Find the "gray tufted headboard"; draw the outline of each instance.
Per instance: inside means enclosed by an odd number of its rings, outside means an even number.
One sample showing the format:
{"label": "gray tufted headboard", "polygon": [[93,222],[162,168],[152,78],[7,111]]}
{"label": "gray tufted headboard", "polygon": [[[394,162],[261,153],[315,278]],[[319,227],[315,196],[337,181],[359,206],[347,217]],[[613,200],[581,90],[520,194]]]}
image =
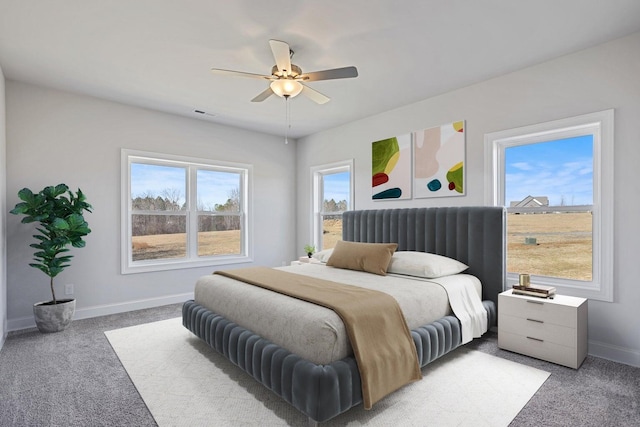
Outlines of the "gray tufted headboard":
{"label": "gray tufted headboard", "polygon": [[415,208],[348,211],[343,214],[343,240],[349,241],[379,243],[398,243],[398,250],[410,250],[434,253],[456,259],[468,265],[469,269],[466,273],[472,274],[481,280],[483,287],[483,300],[492,300],[497,307],[498,294],[504,290],[506,274],[504,261],[505,243],[505,216],[504,209],[500,207],[438,207],[436,208]]}

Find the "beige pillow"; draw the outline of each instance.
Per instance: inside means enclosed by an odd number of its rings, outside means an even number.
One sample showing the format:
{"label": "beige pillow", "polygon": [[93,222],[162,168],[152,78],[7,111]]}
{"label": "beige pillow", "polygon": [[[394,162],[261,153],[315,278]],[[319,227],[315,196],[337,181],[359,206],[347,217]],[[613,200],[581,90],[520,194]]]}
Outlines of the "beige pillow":
{"label": "beige pillow", "polygon": [[380,275],[386,275],[387,269],[392,256],[397,248],[397,243],[367,243],[338,241],[326,264],[333,267],[360,271],[364,271]]}

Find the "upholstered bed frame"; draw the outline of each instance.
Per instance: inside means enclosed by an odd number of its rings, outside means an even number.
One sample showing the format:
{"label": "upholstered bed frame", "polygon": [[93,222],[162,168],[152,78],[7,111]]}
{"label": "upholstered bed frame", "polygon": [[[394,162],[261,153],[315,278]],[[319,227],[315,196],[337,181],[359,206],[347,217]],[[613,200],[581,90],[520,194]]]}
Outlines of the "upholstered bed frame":
{"label": "upholstered bed frame", "polygon": [[[504,210],[497,207],[450,207],[446,208],[419,208],[352,211],[343,213],[343,240],[376,243],[397,242],[399,250],[409,250],[435,253],[457,259],[470,267],[467,272],[481,279],[483,303],[488,313],[489,325],[495,325],[497,320],[497,297],[504,287],[505,274],[504,261]],[[360,378],[355,359],[350,357],[325,365],[314,364],[191,301],[183,305],[183,325],[235,364],[308,417],[311,425],[328,420],[362,402]],[[411,331],[418,354],[420,365],[424,366],[459,346],[461,342],[460,322],[453,316],[448,316]]]}

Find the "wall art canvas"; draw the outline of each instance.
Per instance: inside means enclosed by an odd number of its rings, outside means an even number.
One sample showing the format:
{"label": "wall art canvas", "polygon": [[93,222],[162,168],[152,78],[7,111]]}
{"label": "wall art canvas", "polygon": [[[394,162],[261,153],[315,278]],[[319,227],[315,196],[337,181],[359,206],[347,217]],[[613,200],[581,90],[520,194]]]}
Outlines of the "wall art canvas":
{"label": "wall art canvas", "polygon": [[414,192],[415,198],[422,198],[456,196],[465,195],[465,134],[464,121],[458,121],[444,125],[419,131],[413,132],[414,156]]}
{"label": "wall art canvas", "polygon": [[412,195],[411,161],[412,147],[411,134],[407,134],[376,141],[372,143],[372,200],[394,200],[411,199]]}

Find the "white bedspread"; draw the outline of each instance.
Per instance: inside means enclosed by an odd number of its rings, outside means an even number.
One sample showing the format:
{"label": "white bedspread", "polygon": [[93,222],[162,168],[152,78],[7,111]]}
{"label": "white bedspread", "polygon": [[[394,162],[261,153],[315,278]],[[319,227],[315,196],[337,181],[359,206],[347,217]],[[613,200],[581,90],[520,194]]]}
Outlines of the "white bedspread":
{"label": "white bedspread", "polygon": [[479,280],[474,276],[463,274],[459,274],[451,276],[446,276],[435,279],[425,279],[416,277],[395,275],[391,275],[414,280],[436,283],[443,287],[447,293],[452,312],[461,321],[462,340],[462,344],[469,342],[474,338],[482,336],[488,329],[488,324],[487,313],[481,301],[481,289],[479,286]]}
{"label": "white bedspread", "polygon": [[[326,364],[353,354],[343,323],[338,315],[329,309],[217,275],[206,275],[198,280],[195,290],[195,301],[207,308],[306,359],[318,364]],[[468,275],[458,275],[437,279],[424,280],[396,275],[380,276],[368,273],[339,269],[320,264],[307,264],[280,268],[293,273],[306,275],[381,291],[393,296],[399,303],[410,330],[425,325],[453,312],[463,323],[463,336],[466,341],[486,330],[486,319],[484,331],[480,320],[473,321],[477,314],[465,314],[465,309],[474,298],[480,301],[481,289],[479,279]],[[449,299],[452,299],[454,308],[450,306]]]}

